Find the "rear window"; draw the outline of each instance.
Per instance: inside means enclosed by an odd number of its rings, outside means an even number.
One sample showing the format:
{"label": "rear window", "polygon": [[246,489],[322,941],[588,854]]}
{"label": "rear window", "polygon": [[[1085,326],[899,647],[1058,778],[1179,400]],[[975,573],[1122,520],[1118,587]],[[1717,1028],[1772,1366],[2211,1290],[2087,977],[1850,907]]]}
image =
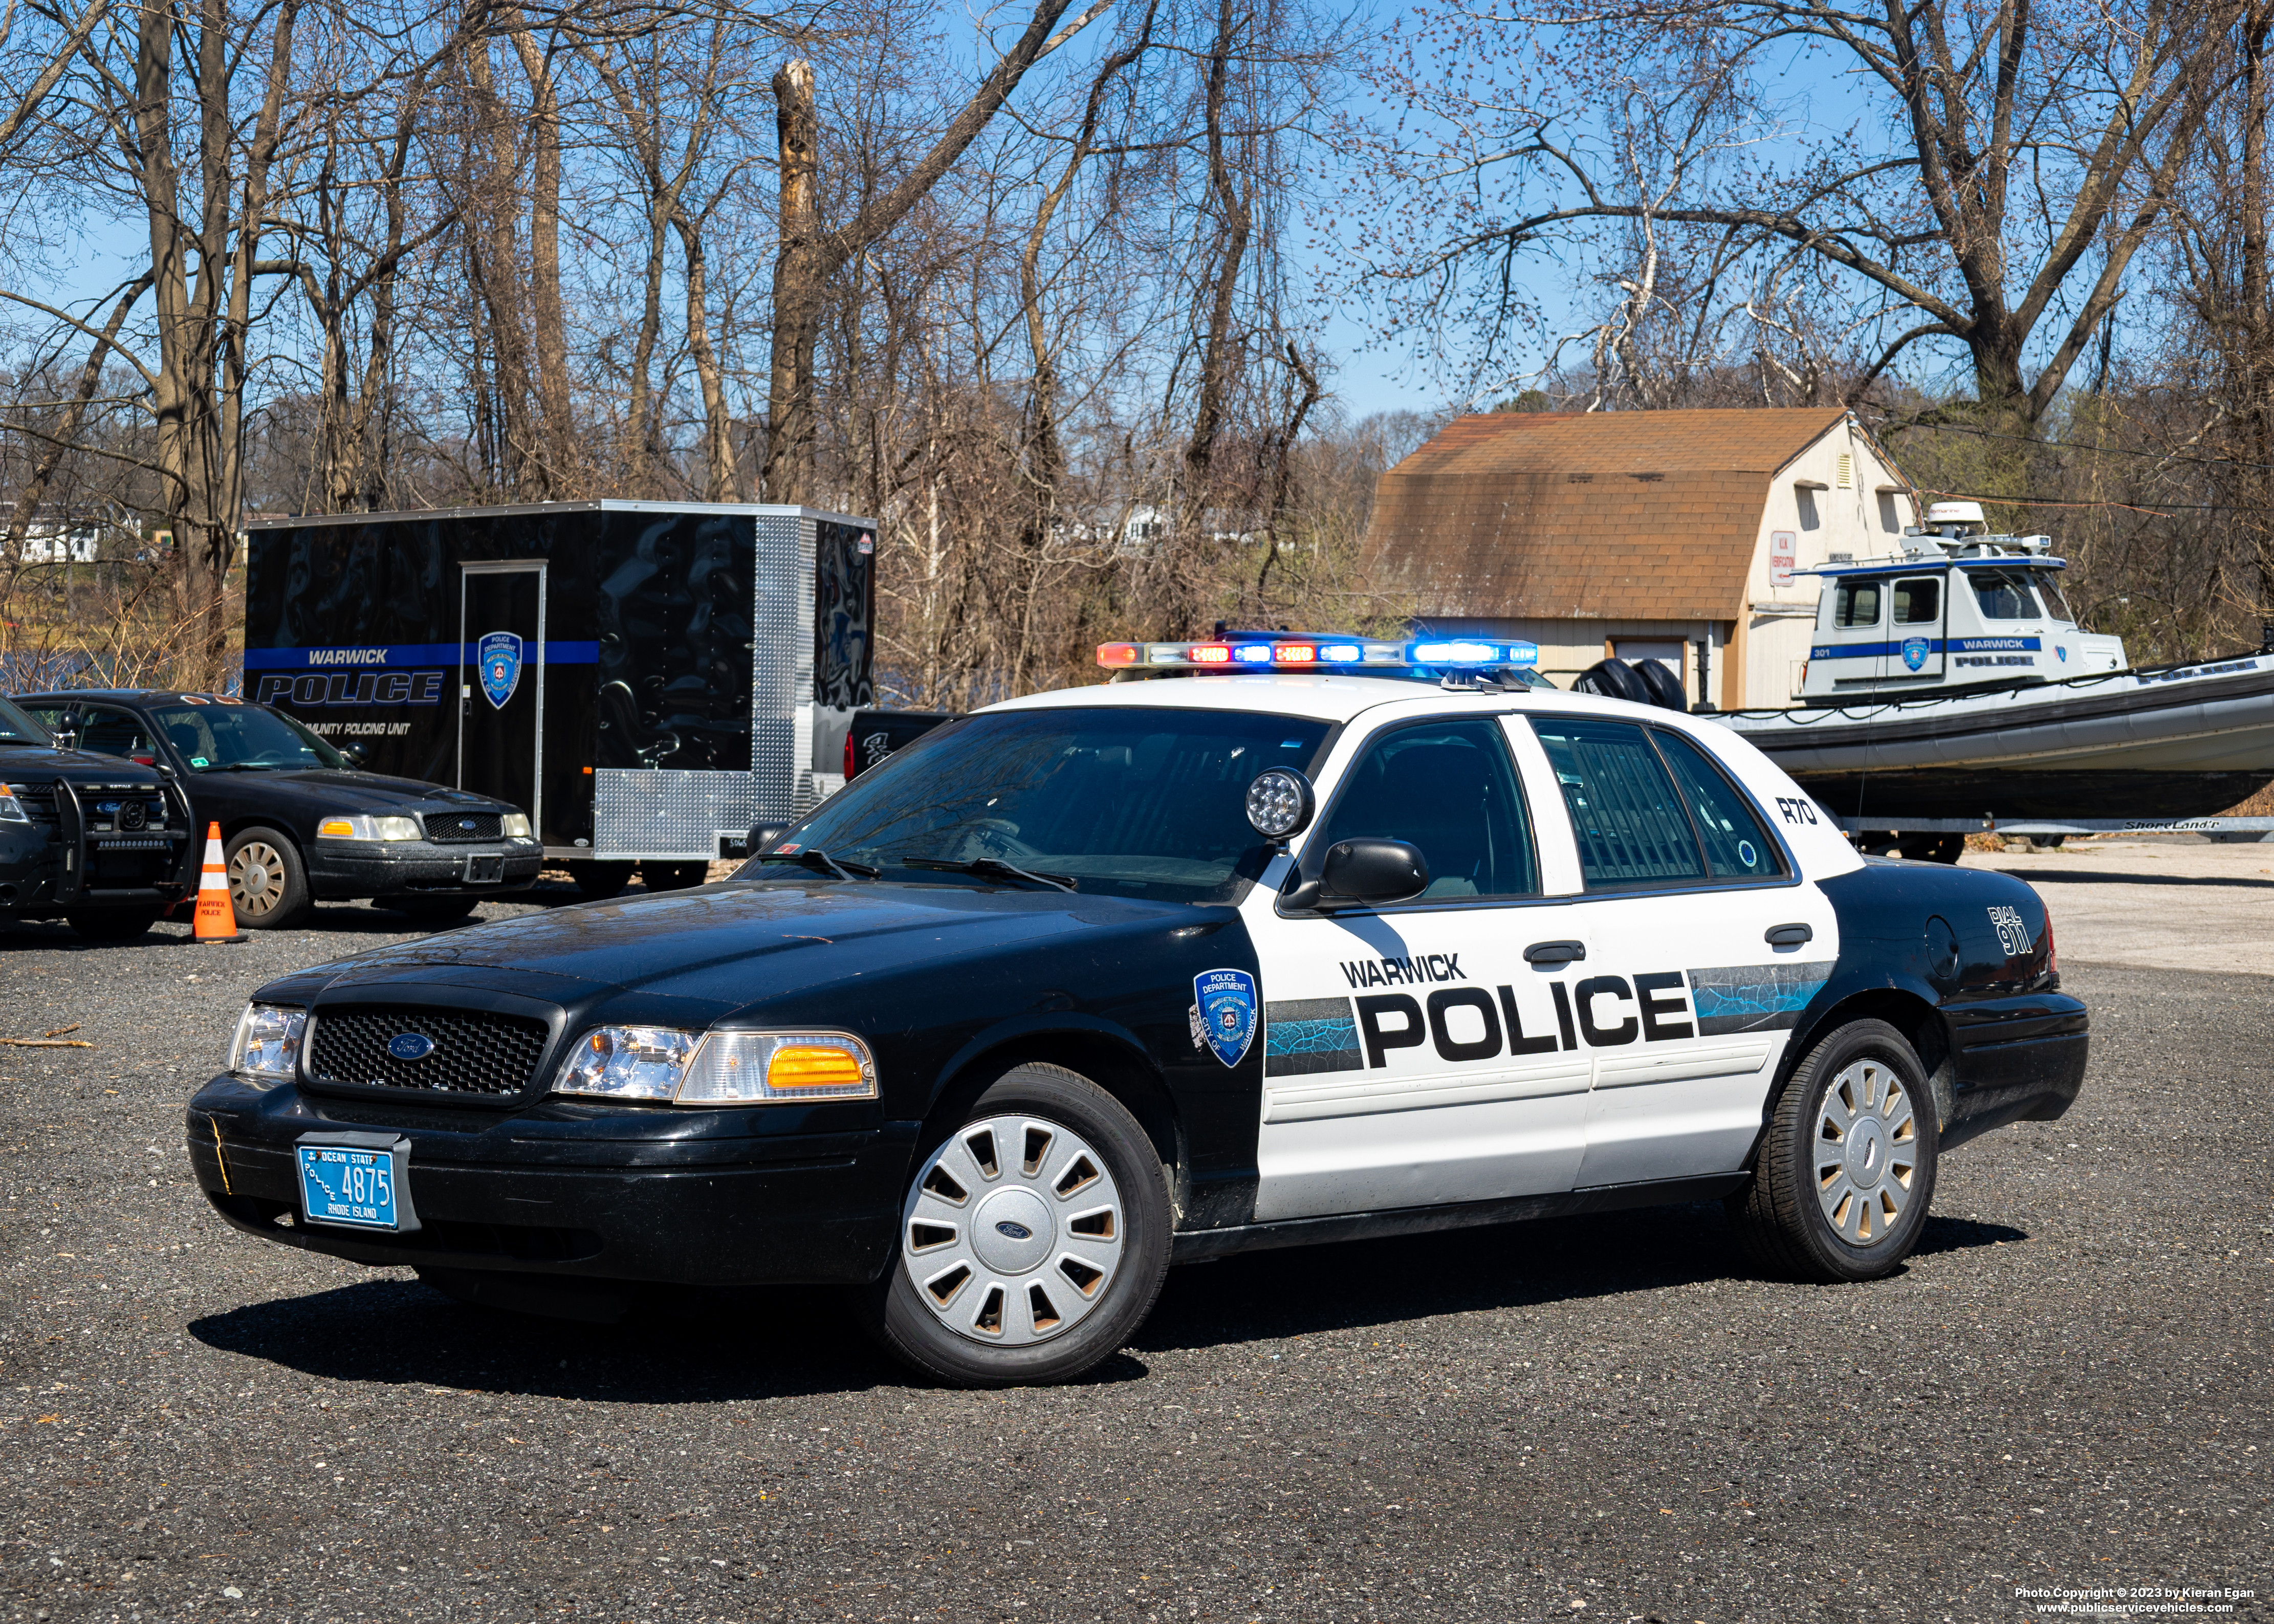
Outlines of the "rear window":
{"label": "rear window", "polygon": [[1781,877],[1786,871],[1781,855],[1749,802],[1698,746],[1669,732],[1626,723],[1541,718],[1532,722],[1550,761],[1570,814],[1587,891]]}
{"label": "rear window", "polygon": [[1877,626],[1881,619],[1882,583],[1877,581],[1842,581],[1835,587],[1834,625],[1840,628]]}

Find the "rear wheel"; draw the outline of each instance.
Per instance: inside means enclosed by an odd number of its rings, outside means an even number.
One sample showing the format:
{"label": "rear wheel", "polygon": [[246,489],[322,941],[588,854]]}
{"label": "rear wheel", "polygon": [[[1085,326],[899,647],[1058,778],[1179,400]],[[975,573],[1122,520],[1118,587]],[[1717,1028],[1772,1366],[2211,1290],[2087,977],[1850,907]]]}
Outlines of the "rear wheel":
{"label": "rear wheel", "polygon": [[570,877],[584,896],[591,899],[604,899],[618,896],[630,882],[636,866],[629,862],[607,862],[591,861],[572,861],[566,865]]}
{"label": "rear wheel", "polygon": [[65,916],[76,934],[91,940],[124,940],[144,936],[166,910],[162,907],[149,906],[69,911]]}
{"label": "rear wheel", "polygon": [[1916,1054],[1901,1034],[1884,1021],[1868,1019],[1849,1023],[1823,1039],[1802,1063],[1780,1099],[1750,1185],[1727,1198],[1726,1205],[1743,1245],[1755,1260],[1777,1274],[1826,1283],[1876,1279],[1893,1272],[1913,1248],[1928,1214],[1936,1178],[1939,1141],[1935,1107]]}
{"label": "rear wheel", "polygon": [[1052,1065],[1017,1066],[988,1088],[921,1167],[904,1201],[898,1258],[865,1296],[868,1322],[885,1347],[904,1363],[930,1376],[969,1387],[1071,1380],[1117,1351],[1148,1315],[1165,1276],[1171,1244],[1166,1173],[1150,1139],[1123,1105],[1087,1079]]}
{"label": "rear wheel", "polygon": [[700,861],[686,862],[643,861],[639,867],[644,885],[651,891],[665,891],[692,888],[704,883],[708,875],[709,863]]}
{"label": "rear wheel", "polygon": [[297,848],[290,838],[274,829],[256,826],[241,831],[224,845],[224,862],[236,921],[240,930],[286,929],[299,922],[312,906],[310,889]]}

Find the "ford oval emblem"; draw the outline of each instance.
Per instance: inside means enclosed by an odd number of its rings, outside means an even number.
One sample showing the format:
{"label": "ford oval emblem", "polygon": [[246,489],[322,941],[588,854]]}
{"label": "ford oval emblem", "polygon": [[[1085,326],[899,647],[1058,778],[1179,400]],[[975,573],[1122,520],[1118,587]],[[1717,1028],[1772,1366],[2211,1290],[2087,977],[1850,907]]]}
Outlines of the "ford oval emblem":
{"label": "ford oval emblem", "polygon": [[1024,1240],[1031,1237],[1033,1232],[1026,1226],[1013,1221],[1005,1220],[998,1222],[995,1227],[998,1232],[1013,1240]]}
{"label": "ford oval emblem", "polygon": [[432,1053],[435,1046],[432,1040],[421,1034],[413,1032],[396,1034],[388,1041],[387,1047],[388,1054],[398,1060],[411,1062],[422,1060]]}
{"label": "ford oval emblem", "polygon": [[476,821],[471,817],[460,820],[459,826],[463,831],[473,831],[478,826]]}

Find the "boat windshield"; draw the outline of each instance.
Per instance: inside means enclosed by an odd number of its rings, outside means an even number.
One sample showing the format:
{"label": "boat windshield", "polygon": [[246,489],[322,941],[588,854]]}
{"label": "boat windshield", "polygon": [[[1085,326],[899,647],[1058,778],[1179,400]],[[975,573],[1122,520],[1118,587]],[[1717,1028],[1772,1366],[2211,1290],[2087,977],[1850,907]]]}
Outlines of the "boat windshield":
{"label": "boat windshield", "polygon": [[2044,614],[2032,586],[2029,572],[2000,570],[1965,570],[1976,597],[1980,616],[1986,620],[2010,620],[2039,618]]}
{"label": "boat windshield", "polygon": [[1329,729],[1326,722],[1245,712],[1098,706],[983,714],[934,730],[831,797],[737,878],[809,883],[816,871],[911,882],[1000,885],[1069,883],[1081,893],[1195,903],[1236,901],[1269,861],[1270,846],[1246,821],[1247,786],[1268,767],[1308,770]]}

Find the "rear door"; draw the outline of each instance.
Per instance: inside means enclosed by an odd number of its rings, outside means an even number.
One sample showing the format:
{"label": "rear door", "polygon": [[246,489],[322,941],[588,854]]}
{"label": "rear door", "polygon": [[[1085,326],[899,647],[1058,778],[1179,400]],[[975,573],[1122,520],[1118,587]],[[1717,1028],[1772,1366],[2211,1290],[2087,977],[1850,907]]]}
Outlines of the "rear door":
{"label": "rear door", "polygon": [[1367,911],[1284,914],[1260,891],[1248,912],[1262,981],[1265,1075],[1259,1134],[1257,1221],[1497,1199],[1569,1190],[1582,1158],[1589,1061],[1560,1036],[1555,1005],[1522,957],[1527,944],[1568,935],[1567,910],[1543,894],[1533,820],[1498,719],[1487,715],[1393,725],[1362,743],[1306,847],[1314,853],[1355,835],[1403,838],[1421,849],[1433,881],[1415,901]]}
{"label": "rear door", "polygon": [[1739,1169],[1762,1124],[1762,1107],[1795,1015],[1828,977],[1837,937],[1829,902],[1797,878],[1790,856],[1747,797],[1701,746],[1679,731],[1608,718],[1539,715],[1531,721],[1570,817],[1585,893],[1570,908],[1588,956],[1554,978],[1593,1067],[1579,1188],[1640,1184],[1711,1176]]}
{"label": "rear door", "polygon": [[501,800],[528,812],[534,828],[544,829],[540,803],[545,676],[546,567],[542,562],[463,563],[457,786]]}

